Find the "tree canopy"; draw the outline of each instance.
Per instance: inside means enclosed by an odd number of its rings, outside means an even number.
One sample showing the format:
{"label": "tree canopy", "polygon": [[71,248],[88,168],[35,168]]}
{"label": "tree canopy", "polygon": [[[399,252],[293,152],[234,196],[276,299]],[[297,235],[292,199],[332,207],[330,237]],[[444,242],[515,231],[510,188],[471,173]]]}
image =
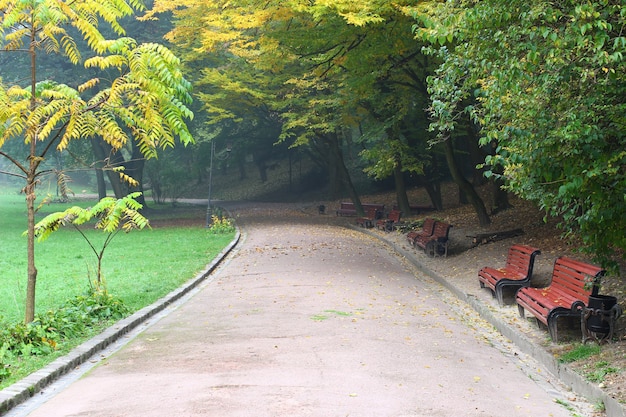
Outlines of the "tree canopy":
{"label": "tree canopy", "polygon": [[[215,119],[243,120],[252,108],[269,112],[282,123],[282,140],[292,140],[294,144],[311,144],[322,139],[340,140],[345,133],[359,129],[369,174],[382,177],[399,168],[420,173],[437,143],[441,143],[453,178],[464,185],[463,173],[455,164],[453,142],[481,140],[486,175],[503,183],[508,190],[537,203],[548,215],[560,218],[565,234],[581,236],[585,249],[606,266],[626,249],[624,205],[626,178],[624,170],[624,20],[626,13],[622,0],[542,2],[452,0],[447,2],[408,0],[398,2],[370,1],[225,1],[157,0],[147,19],[165,12],[174,14],[175,28],[166,36],[180,47],[187,63],[205,61],[208,55],[218,58],[198,78],[203,103]],[[427,116],[431,118],[430,131],[440,139],[415,130]],[[481,202],[474,198],[481,223],[489,222]]]}
{"label": "tree canopy", "polygon": [[414,22],[405,9],[416,1],[392,3],[376,1],[356,2],[351,1],[302,3],[295,1],[198,2],[186,1],[157,1],[146,19],[162,13],[173,13],[175,25],[166,38],[177,44],[189,71],[193,73],[198,95],[208,113],[209,123],[219,124],[225,120],[240,122],[252,119],[262,120],[269,115],[280,122],[282,131],[279,139],[295,146],[307,146],[326,153],[329,163],[339,160],[336,145],[357,138],[372,177],[381,178],[406,172],[421,173],[429,158],[425,155],[428,132],[412,128],[417,124],[424,125],[427,101],[426,76],[433,65],[421,52],[422,45],[413,39],[410,29]]}

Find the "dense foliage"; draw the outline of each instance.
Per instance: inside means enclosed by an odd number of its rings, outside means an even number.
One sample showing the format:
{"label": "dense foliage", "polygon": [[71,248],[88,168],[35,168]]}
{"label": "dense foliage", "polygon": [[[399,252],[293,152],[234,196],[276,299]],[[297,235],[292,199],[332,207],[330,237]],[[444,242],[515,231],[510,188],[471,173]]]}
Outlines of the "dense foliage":
{"label": "dense foliage", "polygon": [[560,217],[565,234],[574,234],[583,239],[585,250],[594,254],[600,263],[607,265],[626,249],[626,134],[626,70],[625,66],[626,38],[624,34],[626,14],[625,2],[621,0],[539,2],[486,0],[431,3],[418,11],[417,36],[436,45],[429,51],[444,61],[429,84],[432,102],[433,128],[443,136],[450,135],[464,113],[471,115],[479,127],[483,145],[492,144],[496,153],[486,160],[494,175],[497,168],[501,168],[508,189],[527,199],[536,200],[549,216]]}
{"label": "dense foliage", "polygon": [[[148,16],[173,14],[174,28],[166,37],[178,47],[217,136],[224,132],[224,127],[233,125],[260,127],[272,123],[279,128],[274,140],[307,149],[326,168],[330,178],[330,199],[339,197],[332,189],[341,182],[342,195],[348,194],[359,211],[360,205],[342,154],[353,145],[362,151],[359,155],[366,172],[375,179],[394,179],[399,206],[408,212],[409,207],[404,180],[409,178],[428,187],[434,205],[440,208],[440,198],[433,198],[438,180],[459,172],[453,148],[430,148],[426,109],[428,99],[426,77],[434,67],[431,59],[422,53],[422,44],[413,38],[410,30],[415,20],[409,15],[410,7],[420,2],[413,0],[394,2],[344,0],[332,2],[266,1],[231,2],[220,0],[200,2],[182,0],[172,1],[157,1]],[[238,146],[255,129],[229,129]],[[489,220],[481,203],[476,206],[482,224]],[[470,198],[477,195],[469,186],[462,191]],[[444,152],[451,172],[445,172],[446,163],[440,163]]]}

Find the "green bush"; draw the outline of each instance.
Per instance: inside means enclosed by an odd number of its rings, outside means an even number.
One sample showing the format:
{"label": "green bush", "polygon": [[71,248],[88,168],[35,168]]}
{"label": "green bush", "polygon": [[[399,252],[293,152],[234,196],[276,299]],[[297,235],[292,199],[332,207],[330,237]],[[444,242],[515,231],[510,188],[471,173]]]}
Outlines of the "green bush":
{"label": "green bush", "polygon": [[212,215],[211,218],[211,223],[209,228],[209,232],[213,234],[225,234],[234,232],[235,228],[232,220],[225,217],[222,217],[218,215]]}
{"label": "green bush", "polygon": [[10,376],[10,368],[9,370],[10,365],[6,362],[7,354],[9,346],[8,343],[4,342],[0,347],[0,381]]}
{"label": "green bush", "polygon": [[103,289],[98,290],[90,289],[85,295],[81,295],[69,300],[56,310],[51,310],[36,316],[34,321],[28,324],[20,323],[10,324],[2,323],[0,333],[0,382],[11,375],[11,367],[25,357],[32,356],[39,356],[52,354],[64,340],[77,337],[85,333],[91,328],[100,326],[104,323],[117,321],[129,314],[129,310],[120,299],[116,298]]}

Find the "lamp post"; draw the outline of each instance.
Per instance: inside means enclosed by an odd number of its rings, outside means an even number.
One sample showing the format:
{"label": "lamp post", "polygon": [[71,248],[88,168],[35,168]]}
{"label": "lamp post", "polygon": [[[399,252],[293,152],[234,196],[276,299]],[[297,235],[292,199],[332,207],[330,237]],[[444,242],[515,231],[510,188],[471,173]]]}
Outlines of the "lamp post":
{"label": "lamp post", "polygon": [[232,149],[230,145],[227,145],[226,150],[226,154],[222,159],[215,155],[215,140],[212,140],[211,143],[210,164],[209,171],[209,177],[208,200],[206,218],[206,228],[210,227],[212,220],[212,207],[211,203],[212,193],[212,184],[213,162],[216,157],[222,160],[226,160],[229,156]]}

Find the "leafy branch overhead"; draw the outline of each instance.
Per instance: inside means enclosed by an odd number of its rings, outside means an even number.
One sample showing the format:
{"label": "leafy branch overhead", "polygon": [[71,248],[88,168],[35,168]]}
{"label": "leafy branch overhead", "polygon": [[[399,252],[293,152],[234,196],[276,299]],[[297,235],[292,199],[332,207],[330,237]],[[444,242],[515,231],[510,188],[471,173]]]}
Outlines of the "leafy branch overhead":
{"label": "leafy branch overhead", "polygon": [[107,233],[111,233],[122,230],[128,233],[133,230],[139,230],[149,226],[149,220],[143,216],[140,212],[142,205],[135,200],[139,195],[138,191],[120,199],[115,199],[111,197],[107,197],[101,200],[93,207],[85,208],[74,206],[67,209],[65,211],[53,213],[47,216],[35,225],[35,235],[40,242],[45,240],[54,232],[64,226],[71,224],[75,226],[79,226],[90,221],[95,218],[97,220],[95,228]]}

